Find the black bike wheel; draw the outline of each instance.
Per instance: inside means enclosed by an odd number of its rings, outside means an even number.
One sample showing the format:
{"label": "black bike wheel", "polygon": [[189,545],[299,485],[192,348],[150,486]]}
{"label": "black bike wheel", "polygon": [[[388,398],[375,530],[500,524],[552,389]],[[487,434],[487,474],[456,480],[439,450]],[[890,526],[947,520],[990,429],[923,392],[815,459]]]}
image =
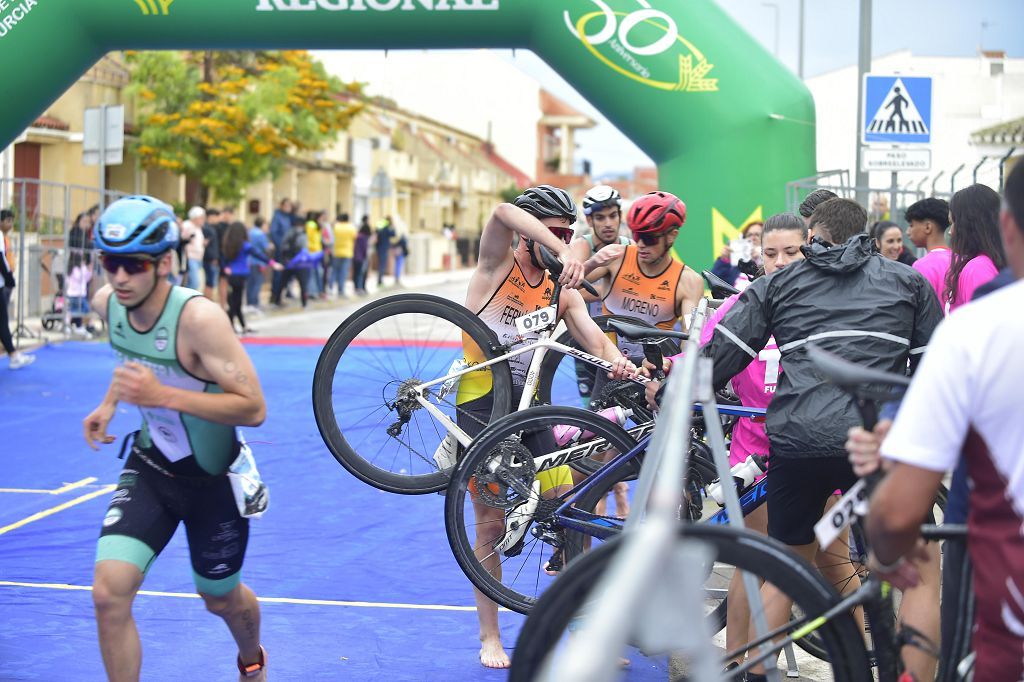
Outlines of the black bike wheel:
{"label": "black bike wheel", "polygon": [[[591,396],[589,391],[594,388],[597,378],[598,368],[555,351],[548,351],[541,365],[537,394],[538,402],[542,404],[573,405],[589,406],[589,401],[584,400],[584,393],[589,397],[596,397],[596,392]],[[609,333],[608,321],[617,320],[656,329],[647,322],[630,316],[611,315],[592,318],[604,333]],[[665,357],[679,353],[679,346],[675,339],[663,339],[660,344]],[[565,331],[555,340],[564,345],[579,349],[580,345],[572,336],[569,331]],[[638,366],[644,358],[640,357],[630,357]],[[636,385],[642,398],[644,387]],[[581,386],[585,384],[590,388],[585,390]]]}
{"label": "black bike wheel", "polygon": [[[568,563],[588,545],[582,536],[561,526],[552,514],[571,493],[561,489],[546,490],[535,471],[533,457],[549,453],[529,451],[522,443],[536,441],[531,436],[558,428],[574,428],[594,435],[577,440],[578,447],[613,447],[621,453],[633,448],[636,442],[620,426],[593,413],[576,408],[553,406],[539,406],[509,415],[493,423],[479,435],[452,474],[445,501],[445,523],[448,540],[456,560],[474,585],[499,605],[520,613],[527,613],[540,595],[555,579],[544,571],[556,552],[560,553],[563,564]],[[593,512],[600,500],[605,499],[616,483],[635,477],[636,468],[624,465],[615,475],[586,497],[586,507],[579,503],[580,508]],[[522,544],[509,550],[500,543],[517,523],[521,530]],[[626,489],[623,493],[628,499],[632,491]]]}
{"label": "black bike wheel", "polygon": [[[780,544],[762,535],[721,526],[690,524],[680,530],[679,540],[703,542],[716,560],[709,574],[727,581],[727,576],[718,576],[721,566],[751,571],[772,583],[808,613],[822,614],[837,603],[836,595],[813,569],[797,559]],[[622,544],[615,539],[586,554],[567,569],[559,581],[540,598],[522,627],[516,644],[509,678],[510,682],[531,682],[538,679],[548,657],[565,643],[570,624],[593,598],[591,592]],[[833,679],[837,681],[870,682],[872,678],[860,633],[852,617],[844,614],[823,623],[818,629],[830,655]],[[641,655],[633,650],[627,653],[630,657]]]}
{"label": "black bike wheel", "polygon": [[[833,574],[831,578],[827,580],[840,595],[857,578],[863,578],[868,574],[857,555],[860,553],[856,547],[851,546],[848,553],[843,555],[831,554],[825,555],[835,559],[835,563],[827,562]],[[828,654],[817,632],[797,641],[797,645],[807,653],[823,661]],[[941,483],[936,498],[933,513],[936,523],[941,524],[946,504],[948,490]],[[894,592],[893,611],[883,615],[890,623],[890,628],[895,627],[896,616],[901,599],[900,592]]]}
{"label": "black bike wheel", "polygon": [[[404,294],[374,301],[347,318],[334,332],[322,350],[314,374],[312,397],[317,426],[331,454],[353,475],[380,490],[405,494],[421,494],[440,491],[447,485],[449,471],[440,469],[434,457],[447,433],[438,419],[410,397],[409,388],[445,376],[464,357],[463,340],[471,339],[486,360],[498,357],[498,340],[492,331],[466,308],[447,299],[423,294]],[[501,361],[489,367],[492,402],[488,422],[509,413],[513,384],[507,363]],[[456,390],[437,385],[426,390],[431,403],[455,423],[459,414],[469,414],[456,405]],[[482,379],[482,374],[470,373],[462,378]]]}

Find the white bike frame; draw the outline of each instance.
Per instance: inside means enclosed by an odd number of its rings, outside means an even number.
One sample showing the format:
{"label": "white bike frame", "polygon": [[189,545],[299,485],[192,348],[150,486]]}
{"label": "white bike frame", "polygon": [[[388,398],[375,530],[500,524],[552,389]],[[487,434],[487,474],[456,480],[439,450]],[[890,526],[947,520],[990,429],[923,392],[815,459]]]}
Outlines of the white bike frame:
{"label": "white bike frame", "polygon": [[[521,398],[516,410],[522,410],[528,408],[540,380],[540,367],[548,350],[554,350],[591,364],[607,371],[612,370],[612,363],[608,361],[580,350],[557,342],[550,338],[554,332],[560,331],[565,325],[561,320],[539,331],[539,338],[523,347],[509,352],[501,356],[446,375],[431,381],[420,384],[414,388],[416,400],[426,410],[464,447],[469,447],[473,439],[450,418],[428,399],[425,394],[427,389],[447,381],[498,363],[527,352],[534,351],[534,355],[529,366]],[[641,375],[632,380],[641,384],[645,384],[651,380]]]}

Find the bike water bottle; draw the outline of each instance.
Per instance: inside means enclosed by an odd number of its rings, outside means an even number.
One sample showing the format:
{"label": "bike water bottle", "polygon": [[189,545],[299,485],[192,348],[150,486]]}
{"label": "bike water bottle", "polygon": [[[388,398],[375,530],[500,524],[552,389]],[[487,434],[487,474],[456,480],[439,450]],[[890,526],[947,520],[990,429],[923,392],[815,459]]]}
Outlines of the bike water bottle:
{"label": "bike water bottle", "polygon": [[[767,467],[765,458],[758,455],[750,455],[742,462],[732,467],[730,472],[737,490],[742,490],[753,483],[758,477],[765,473]],[[724,505],[724,498],[720,480],[716,480],[707,488],[707,493],[719,506]]]}
{"label": "bike water bottle", "polygon": [[[568,445],[573,443],[593,436],[593,432],[585,431],[581,432],[579,427],[567,425],[556,425],[552,429],[556,442],[559,446]],[[632,416],[632,411],[618,406],[613,406],[595,413],[615,423],[620,426],[624,425],[628,417]]]}

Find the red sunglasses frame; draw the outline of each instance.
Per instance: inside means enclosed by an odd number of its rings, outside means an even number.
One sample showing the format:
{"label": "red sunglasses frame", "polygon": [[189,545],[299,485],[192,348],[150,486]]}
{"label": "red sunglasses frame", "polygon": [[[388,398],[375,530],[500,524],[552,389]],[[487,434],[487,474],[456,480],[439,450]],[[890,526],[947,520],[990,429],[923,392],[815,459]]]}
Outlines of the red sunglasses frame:
{"label": "red sunglasses frame", "polygon": [[547,228],[557,237],[567,244],[570,244],[574,235],[574,230],[569,227],[564,228],[560,227],[549,227]]}

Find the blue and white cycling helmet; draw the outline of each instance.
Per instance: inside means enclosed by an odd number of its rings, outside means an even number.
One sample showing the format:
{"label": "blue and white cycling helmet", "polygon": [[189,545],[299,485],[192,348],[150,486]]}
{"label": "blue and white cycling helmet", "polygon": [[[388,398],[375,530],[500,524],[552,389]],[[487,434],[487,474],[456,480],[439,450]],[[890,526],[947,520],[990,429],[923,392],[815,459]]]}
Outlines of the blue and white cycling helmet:
{"label": "blue and white cycling helmet", "polygon": [[172,207],[150,196],[136,195],[122,198],[111,204],[100,217],[95,234],[95,242],[98,249],[105,253],[118,254],[140,254],[159,255],[177,247],[179,242],[179,230]]}
{"label": "blue and white cycling helmet", "polygon": [[583,211],[585,215],[589,216],[592,212],[613,206],[621,207],[621,195],[617,190],[607,185],[601,184],[595,186],[588,190],[583,199],[582,204]]}

